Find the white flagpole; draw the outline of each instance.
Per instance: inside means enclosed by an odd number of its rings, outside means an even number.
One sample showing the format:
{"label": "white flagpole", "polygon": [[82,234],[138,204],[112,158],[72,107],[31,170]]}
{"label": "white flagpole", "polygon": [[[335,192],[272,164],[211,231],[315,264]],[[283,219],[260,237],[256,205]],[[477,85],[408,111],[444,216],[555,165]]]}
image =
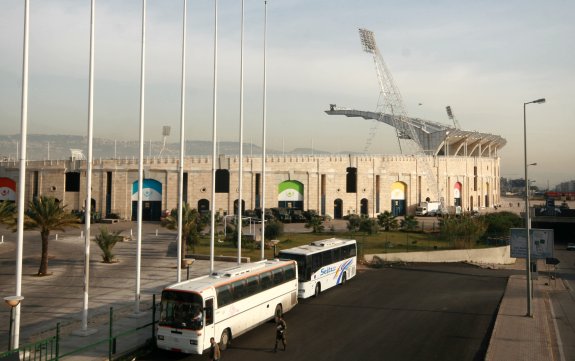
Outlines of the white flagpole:
{"label": "white flagpole", "polygon": [[241,28],[240,51],[240,110],[239,153],[239,177],[237,217],[237,223],[238,237],[237,241],[238,249],[238,258],[237,263],[241,265],[241,253],[242,241],[241,243],[243,219],[242,218],[242,202],[243,180],[243,140],[244,112],[243,108],[244,94],[244,82],[243,77],[244,73],[243,58],[244,44],[243,46],[244,38],[244,0],[241,1]]}
{"label": "white flagpole", "polygon": [[[24,32],[23,55],[22,80],[21,126],[21,133],[19,157],[19,173],[18,196],[17,244],[16,265],[16,296],[21,297],[23,246],[24,224],[25,193],[26,185],[25,174],[26,176],[26,154],[28,111],[28,84],[29,30],[29,0],[25,0],[24,11]],[[20,315],[21,303],[14,308],[14,318],[12,344],[12,349],[17,349],[19,346],[20,324]]]}
{"label": "white flagpole", "polygon": [[181,282],[181,269],[182,259],[181,255],[182,247],[186,247],[186,240],[182,240],[183,196],[183,178],[185,143],[184,145],[185,107],[185,99],[186,55],[186,32],[187,0],[183,0],[183,19],[182,42],[182,68],[181,91],[181,108],[180,131],[180,151],[179,174],[178,197],[178,233],[177,237],[178,241],[177,274],[177,282]]}
{"label": "white flagpole", "polygon": [[86,179],[86,192],[85,211],[84,215],[85,221],[85,227],[84,231],[85,239],[84,268],[84,291],[82,317],[82,326],[81,330],[84,335],[92,334],[98,331],[95,329],[88,332],[88,321],[90,266],[90,242],[91,220],[91,197],[93,146],[93,98],[94,84],[94,48],[95,26],[95,0],[91,0],[91,17],[90,40],[89,75],[89,89],[88,112],[88,149]]}
{"label": "white flagpole", "polygon": [[218,41],[217,43],[218,29],[218,7],[217,0],[214,0],[214,49],[213,92],[213,117],[212,158],[212,185],[211,204],[212,212],[211,210],[210,244],[210,274],[214,273],[214,251],[215,229],[215,225],[216,199],[215,195],[217,151],[217,61],[218,53],[217,49]]}
{"label": "white flagpole", "polygon": [[143,175],[144,145],[144,121],[145,99],[145,54],[146,20],[146,0],[142,0],[142,33],[141,56],[141,73],[140,96],[140,109],[139,144],[139,165],[138,190],[137,213],[137,243],[136,276],[135,304],[134,313],[139,315],[140,311],[140,282],[141,260],[142,226],[142,214],[143,182],[144,182]]}
{"label": "white flagpole", "polygon": [[266,133],[267,111],[267,78],[266,57],[267,13],[267,1],[264,1],[264,38],[263,51],[264,55],[263,66],[263,110],[262,143],[262,184],[261,207],[262,212],[261,221],[261,260],[265,259],[264,249],[265,243],[265,218],[266,172]]}

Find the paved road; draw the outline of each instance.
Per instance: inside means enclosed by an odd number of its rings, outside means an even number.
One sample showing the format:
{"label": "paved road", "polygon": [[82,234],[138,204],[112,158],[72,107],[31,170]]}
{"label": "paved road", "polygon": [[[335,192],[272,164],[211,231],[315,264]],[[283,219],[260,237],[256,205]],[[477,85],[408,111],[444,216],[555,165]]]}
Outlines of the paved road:
{"label": "paved road", "polygon": [[[274,340],[274,324],[267,323],[233,341],[232,348],[224,352],[223,360],[268,360],[272,357],[278,360],[452,360],[483,360],[500,300],[503,294],[510,271],[483,270],[472,266],[457,264],[453,265],[412,265],[408,267],[363,270],[359,275],[344,286],[329,290],[319,297],[303,301],[293,310],[285,315],[288,326],[288,348],[286,352],[271,353]],[[199,360],[207,357],[182,355],[159,351],[141,360]]]}

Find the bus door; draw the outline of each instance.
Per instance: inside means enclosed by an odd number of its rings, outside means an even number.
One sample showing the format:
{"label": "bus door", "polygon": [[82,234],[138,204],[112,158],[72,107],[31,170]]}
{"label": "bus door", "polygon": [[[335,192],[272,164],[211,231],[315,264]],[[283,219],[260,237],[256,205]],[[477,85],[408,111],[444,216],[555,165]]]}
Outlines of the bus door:
{"label": "bus door", "polygon": [[210,346],[210,338],[215,336],[214,310],[214,298],[213,297],[205,299],[205,305],[204,309],[205,313],[205,319],[203,337],[204,342],[202,343],[204,350]]}

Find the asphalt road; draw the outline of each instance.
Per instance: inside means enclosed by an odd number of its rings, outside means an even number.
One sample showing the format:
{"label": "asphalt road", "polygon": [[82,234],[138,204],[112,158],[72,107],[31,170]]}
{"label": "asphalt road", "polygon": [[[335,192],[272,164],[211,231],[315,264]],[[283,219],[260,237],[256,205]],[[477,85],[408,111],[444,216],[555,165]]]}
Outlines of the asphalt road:
{"label": "asphalt road", "polygon": [[[274,324],[267,323],[234,340],[231,348],[223,352],[222,360],[248,360],[253,361],[274,359],[281,360],[446,360],[483,360],[487,347],[500,300],[503,295],[510,271],[480,269],[472,266],[460,264],[450,265],[419,264],[399,267],[364,270],[345,285],[327,291],[318,297],[303,301],[284,317],[288,326],[288,350],[273,354],[274,334]],[[139,360],[207,360],[206,356],[176,354],[162,351],[157,351]]]}

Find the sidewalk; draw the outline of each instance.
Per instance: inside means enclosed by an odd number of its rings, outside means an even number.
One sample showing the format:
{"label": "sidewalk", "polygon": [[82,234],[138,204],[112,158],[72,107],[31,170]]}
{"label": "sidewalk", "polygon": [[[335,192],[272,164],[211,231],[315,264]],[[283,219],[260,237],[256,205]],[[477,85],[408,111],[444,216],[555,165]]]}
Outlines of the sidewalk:
{"label": "sidewalk", "polygon": [[[575,340],[575,330],[567,334],[559,335],[556,320],[563,319],[575,321],[575,313],[572,299],[570,309],[558,315],[553,306],[552,298],[563,297],[569,293],[561,279],[551,279],[546,275],[540,273],[538,279],[533,280],[532,317],[527,317],[527,288],[525,275],[514,275],[509,278],[506,290],[501,302],[486,356],[485,361],[542,361],[551,360],[564,361],[569,359],[565,357],[563,347],[567,342],[561,340],[562,337],[570,341]],[[517,267],[522,267],[519,259]]]}

